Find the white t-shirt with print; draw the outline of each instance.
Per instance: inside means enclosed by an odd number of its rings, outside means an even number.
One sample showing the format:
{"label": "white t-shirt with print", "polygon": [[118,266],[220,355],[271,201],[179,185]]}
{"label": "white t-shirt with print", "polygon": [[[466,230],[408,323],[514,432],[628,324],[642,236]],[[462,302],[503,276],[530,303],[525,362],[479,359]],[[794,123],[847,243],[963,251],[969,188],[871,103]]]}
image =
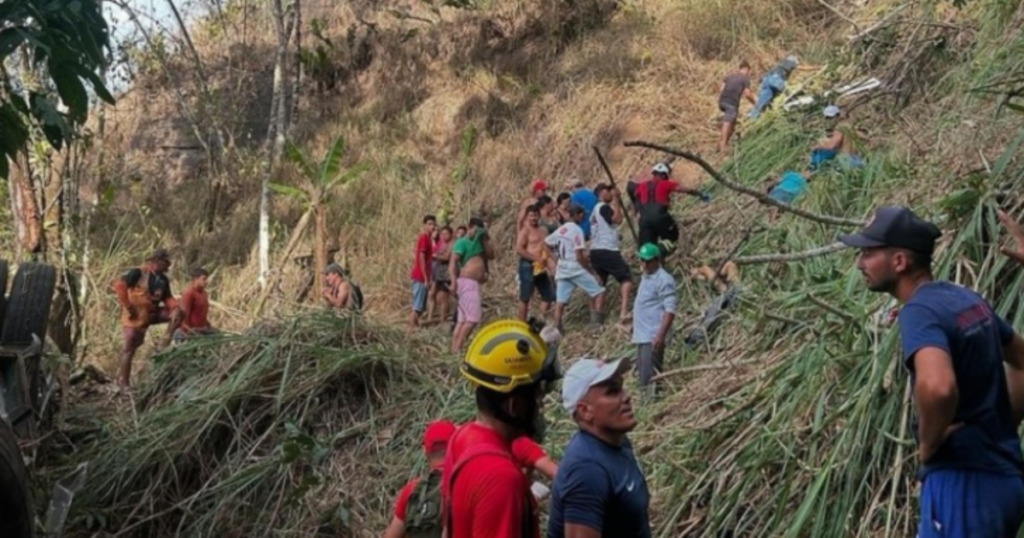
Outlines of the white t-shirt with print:
{"label": "white t-shirt with print", "polygon": [[586,249],[584,234],[580,226],[573,222],[568,222],[562,225],[545,239],[545,243],[554,249],[558,259],[557,264],[556,279],[571,279],[587,271],[578,263],[576,251]]}

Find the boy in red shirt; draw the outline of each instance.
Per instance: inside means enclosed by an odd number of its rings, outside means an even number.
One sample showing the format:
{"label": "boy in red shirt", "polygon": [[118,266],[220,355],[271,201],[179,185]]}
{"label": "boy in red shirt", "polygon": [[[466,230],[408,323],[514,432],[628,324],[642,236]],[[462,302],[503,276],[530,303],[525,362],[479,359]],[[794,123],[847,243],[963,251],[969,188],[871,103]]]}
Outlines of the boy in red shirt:
{"label": "boy in red shirt", "polygon": [[194,268],[190,273],[191,280],[179,299],[178,308],[172,321],[176,325],[173,334],[174,341],[178,343],[191,335],[208,335],[213,334],[217,331],[211,326],[208,319],[209,307],[209,298],[206,290],[209,274],[206,268]]}
{"label": "boy in red shirt", "polygon": [[427,309],[428,288],[432,275],[433,243],[432,238],[436,225],[436,218],[432,215],[425,215],[422,220],[423,226],[416,243],[413,266],[410,272],[410,278],[412,282],[412,310],[410,314],[410,327],[414,329],[419,326],[420,317]]}

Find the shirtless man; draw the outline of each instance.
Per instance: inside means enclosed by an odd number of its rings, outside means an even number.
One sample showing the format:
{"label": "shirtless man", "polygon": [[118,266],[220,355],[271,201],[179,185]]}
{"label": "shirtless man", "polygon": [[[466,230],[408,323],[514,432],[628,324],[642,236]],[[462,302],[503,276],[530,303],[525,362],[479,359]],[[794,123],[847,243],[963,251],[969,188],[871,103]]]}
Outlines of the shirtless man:
{"label": "shirtless man", "polygon": [[348,280],[344,270],[337,263],[330,263],[323,272],[324,278],[324,284],[321,294],[331,310],[339,312],[349,311],[354,312],[361,312],[362,303],[361,292],[356,290],[356,286]]}
{"label": "shirtless man", "polygon": [[452,352],[459,353],[464,343],[482,317],[482,305],[481,286],[487,279],[486,261],[494,259],[495,255],[493,247],[485,229],[481,218],[471,218],[466,236],[457,240],[452,247],[449,265],[450,280],[456,284],[453,290],[458,306],[457,323],[453,337]]}
{"label": "shirtless man", "polygon": [[540,179],[535,179],[531,185],[530,196],[523,200],[520,205],[517,221],[517,229],[522,229],[525,225],[527,209],[531,206],[535,205],[547,192],[549,187],[546,182]]}
{"label": "shirtless man", "polygon": [[527,320],[529,309],[529,304],[535,288],[541,297],[541,312],[546,317],[552,303],[555,299],[555,293],[548,269],[549,256],[544,241],[550,232],[539,226],[540,209],[536,203],[526,209],[526,225],[519,230],[516,245],[516,251],[520,258],[518,271],[519,293],[518,318],[523,321]]}

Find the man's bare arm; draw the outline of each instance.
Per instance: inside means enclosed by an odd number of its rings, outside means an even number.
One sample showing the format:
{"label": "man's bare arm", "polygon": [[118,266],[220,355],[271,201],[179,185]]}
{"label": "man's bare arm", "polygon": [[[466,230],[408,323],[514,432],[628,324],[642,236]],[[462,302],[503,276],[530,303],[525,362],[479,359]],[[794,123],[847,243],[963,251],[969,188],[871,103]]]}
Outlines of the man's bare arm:
{"label": "man's bare arm", "polygon": [[945,439],[947,432],[952,426],[958,404],[959,396],[951,358],[947,352],[937,347],[925,347],[915,352],[913,360],[916,377],[914,391],[918,414],[919,459],[924,462],[931,458]]}
{"label": "man's bare arm", "polygon": [[1006,367],[1006,371],[1009,395],[1014,418],[1014,424],[1018,426],[1024,417],[1024,338],[1015,333],[1012,339],[1003,349],[1003,359]]}
{"label": "man's bare arm", "polygon": [[389,525],[383,534],[383,538],[405,538],[405,532],[404,521],[396,517],[393,517]]}
{"label": "man's bare arm", "polygon": [[518,233],[516,243],[516,253],[521,257],[532,262],[537,261],[535,256],[528,251],[529,237],[529,228],[522,228]]}

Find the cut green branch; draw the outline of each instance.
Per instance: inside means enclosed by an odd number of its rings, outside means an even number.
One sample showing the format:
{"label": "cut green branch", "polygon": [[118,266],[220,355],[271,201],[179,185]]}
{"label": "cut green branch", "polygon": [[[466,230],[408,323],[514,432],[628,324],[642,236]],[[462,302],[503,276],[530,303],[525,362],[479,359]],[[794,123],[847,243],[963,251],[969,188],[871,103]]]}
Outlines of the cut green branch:
{"label": "cut green branch", "polygon": [[761,263],[798,261],[837,252],[849,248],[841,242],[837,242],[829,245],[799,252],[791,253],[779,253],[756,255],[736,258],[732,261],[738,265],[748,265]]}
{"label": "cut green branch", "polygon": [[804,210],[779,201],[766,194],[740,184],[728,178],[695,153],[667,147],[643,141],[630,141],[623,144],[627,147],[642,147],[659,151],[680,157],[696,164],[705,170],[713,179],[732,190],[753,197],[763,203],[804,218],[810,220],[824,224],[840,226],[863,226],[866,221],[819,214]]}

